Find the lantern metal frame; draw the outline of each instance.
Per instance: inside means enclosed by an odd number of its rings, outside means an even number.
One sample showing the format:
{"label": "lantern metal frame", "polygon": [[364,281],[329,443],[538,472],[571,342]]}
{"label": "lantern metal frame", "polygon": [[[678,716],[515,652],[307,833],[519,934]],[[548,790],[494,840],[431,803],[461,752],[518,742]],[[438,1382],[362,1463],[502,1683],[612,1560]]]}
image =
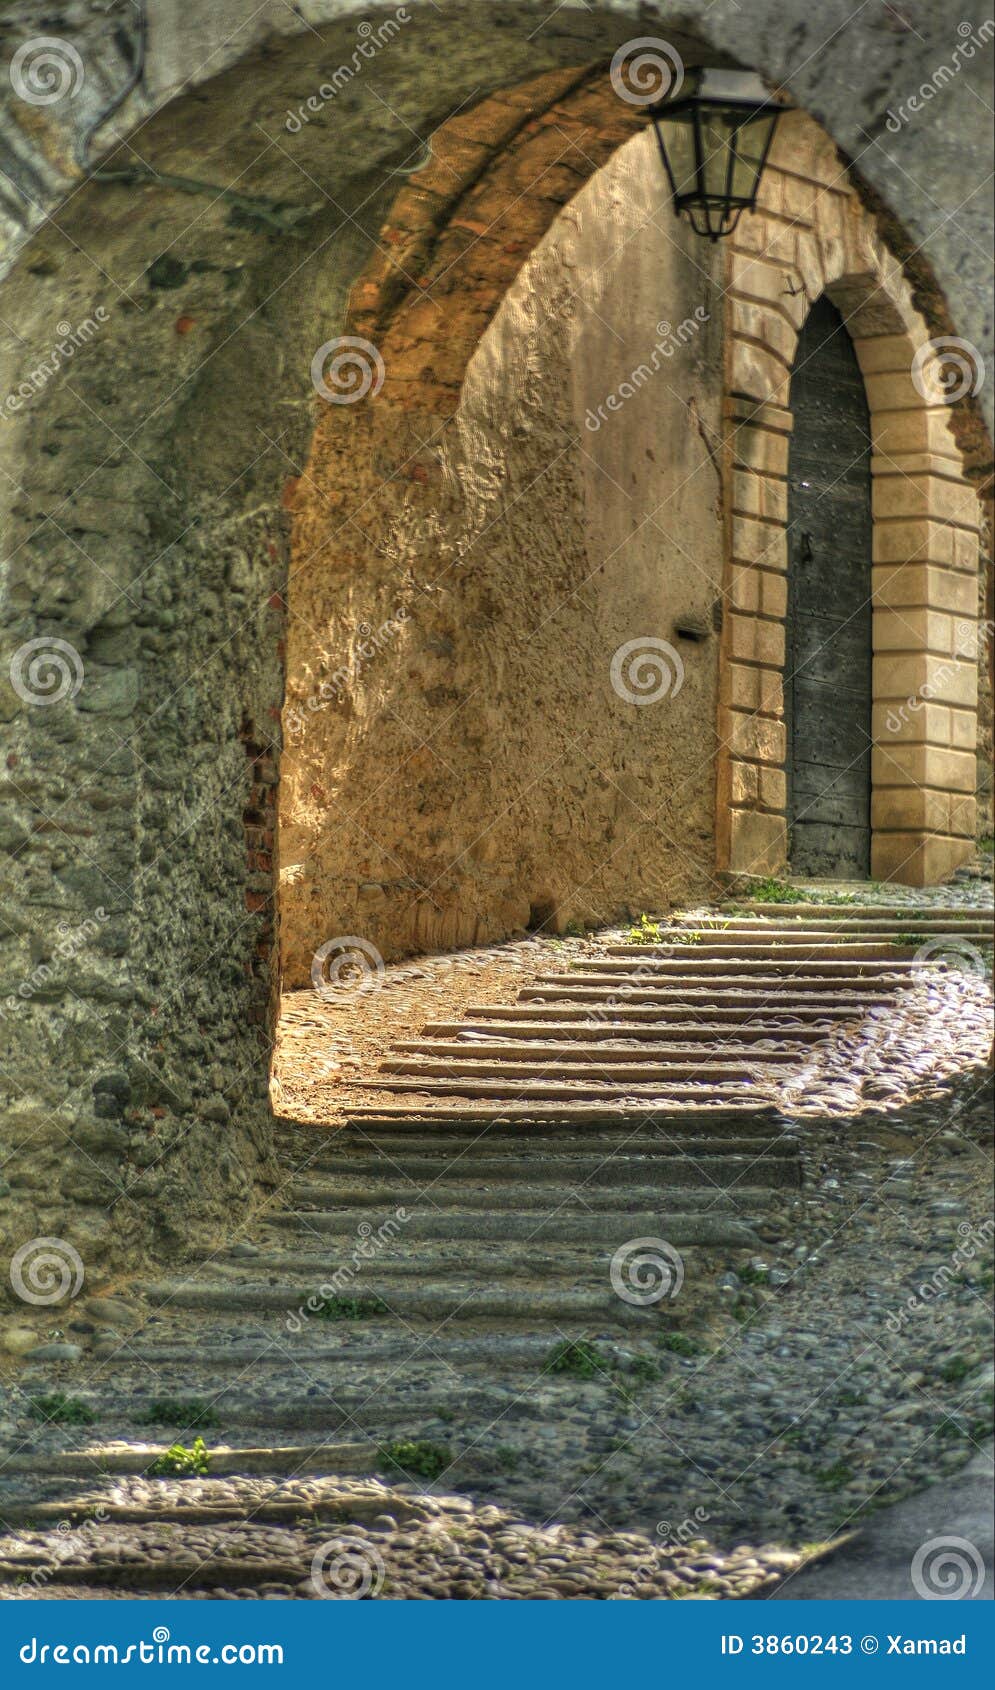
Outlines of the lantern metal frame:
{"label": "lantern metal frame", "polygon": [[[778,119],[786,106],[772,98],[756,73],[700,67],[687,73],[686,81],[696,80],[690,91],[659,101],[649,109],[664,169],[670,182],[676,215],[686,213],[696,233],[714,242],[734,231],[743,211],[754,209]],[[734,143],[741,127],[761,117],[771,119],[759,161],[749,161],[755,176],[750,194],[733,192],[734,171],[743,160]],[[672,117],[690,118],[694,150],[693,187],[678,183],[662,131]],[[718,188],[709,180],[709,165],[715,175],[715,155],[706,153],[704,118],[711,113],[742,114],[742,123],[732,125],[723,185]]]}

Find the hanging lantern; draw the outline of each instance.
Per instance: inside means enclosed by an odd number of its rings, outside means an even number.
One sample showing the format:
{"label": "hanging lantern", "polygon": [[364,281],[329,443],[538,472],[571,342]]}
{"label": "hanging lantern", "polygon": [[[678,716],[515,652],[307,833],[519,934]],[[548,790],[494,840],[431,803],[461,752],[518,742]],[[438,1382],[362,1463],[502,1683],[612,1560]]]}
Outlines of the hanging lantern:
{"label": "hanging lantern", "polygon": [[662,100],[650,110],[678,216],[685,211],[696,232],[714,241],[732,232],[743,210],[753,209],[781,106],[771,99],[757,74],[736,70],[700,68],[687,71],[676,98]]}

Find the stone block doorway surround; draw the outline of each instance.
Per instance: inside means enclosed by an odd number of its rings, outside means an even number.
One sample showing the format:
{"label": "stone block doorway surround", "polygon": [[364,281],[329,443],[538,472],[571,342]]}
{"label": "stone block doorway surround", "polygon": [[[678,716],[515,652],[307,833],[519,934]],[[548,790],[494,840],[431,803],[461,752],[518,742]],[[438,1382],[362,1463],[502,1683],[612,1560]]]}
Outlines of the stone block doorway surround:
{"label": "stone block doorway surround", "polygon": [[727,289],[725,610],[721,647],[717,773],[717,857],[719,870],[741,874],[783,873],[788,859],[784,698],[788,559],[787,474],[792,423],[790,380],[800,330],[814,302],[825,294],[843,317],[864,379],[870,416],[873,531],[871,569],[873,641],[871,792],[871,876],[920,886],[940,880],[973,853],[975,830],[979,530],[980,507],[950,425],[952,409],[931,386],[923,362],[931,335],[900,266],[889,252],[828,137],[806,113],[791,111],[781,119],[755,214],[744,216],[729,244]]}

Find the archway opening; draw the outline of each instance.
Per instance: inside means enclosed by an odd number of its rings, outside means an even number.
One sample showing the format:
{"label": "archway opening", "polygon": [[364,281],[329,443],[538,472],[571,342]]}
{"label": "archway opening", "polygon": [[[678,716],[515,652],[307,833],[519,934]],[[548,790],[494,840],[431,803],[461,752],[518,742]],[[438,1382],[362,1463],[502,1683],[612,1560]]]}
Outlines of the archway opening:
{"label": "archway opening", "polygon": [[789,396],[794,422],[788,457],[788,574],[785,696],[788,858],[792,873],[815,878],[864,879],[870,873],[872,650],[871,546],[872,542],[870,425],[862,375],[841,314],[825,295],[813,305],[799,337]]}

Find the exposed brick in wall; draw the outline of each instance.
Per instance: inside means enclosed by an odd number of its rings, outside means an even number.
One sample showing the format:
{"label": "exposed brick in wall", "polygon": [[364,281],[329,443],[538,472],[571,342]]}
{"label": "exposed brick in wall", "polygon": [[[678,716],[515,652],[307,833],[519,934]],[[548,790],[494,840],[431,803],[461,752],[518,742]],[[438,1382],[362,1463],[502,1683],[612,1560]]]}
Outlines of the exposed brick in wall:
{"label": "exposed brick in wall", "polygon": [[[829,138],[803,113],[791,112],[780,123],[756,214],[743,218],[729,246],[727,344],[728,576],[720,692],[718,799],[719,866],[737,873],[779,871],[786,859],[784,675],[787,548],[787,465],[791,431],[790,378],[798,332],[812,303],[825,291],[843,315],[864,377],[872,425],[873,633],[872,875],[917,884],[935,882],[971,853],[975,829],[978,669],[975,645],[981,508],[952,425],[952,406],[926,403],[912,380],[913,357],[931,335],[902,270],[885,246]],[[911,697],[919,706],[895,720]]]}
{"label": "exposed brick in wall", "polygon": [[601,66],[553,73],[496,95],[446,123],[432,137],[432,159],[399,194],[380,236],[381,251],[356,282],[349,299],[348,328],[377,345],[387,369],[380,402],[451,417],[457,409],[466,366],[521,266],[566,203],[625,140],[645,127],[645,115],[617,98]]}

